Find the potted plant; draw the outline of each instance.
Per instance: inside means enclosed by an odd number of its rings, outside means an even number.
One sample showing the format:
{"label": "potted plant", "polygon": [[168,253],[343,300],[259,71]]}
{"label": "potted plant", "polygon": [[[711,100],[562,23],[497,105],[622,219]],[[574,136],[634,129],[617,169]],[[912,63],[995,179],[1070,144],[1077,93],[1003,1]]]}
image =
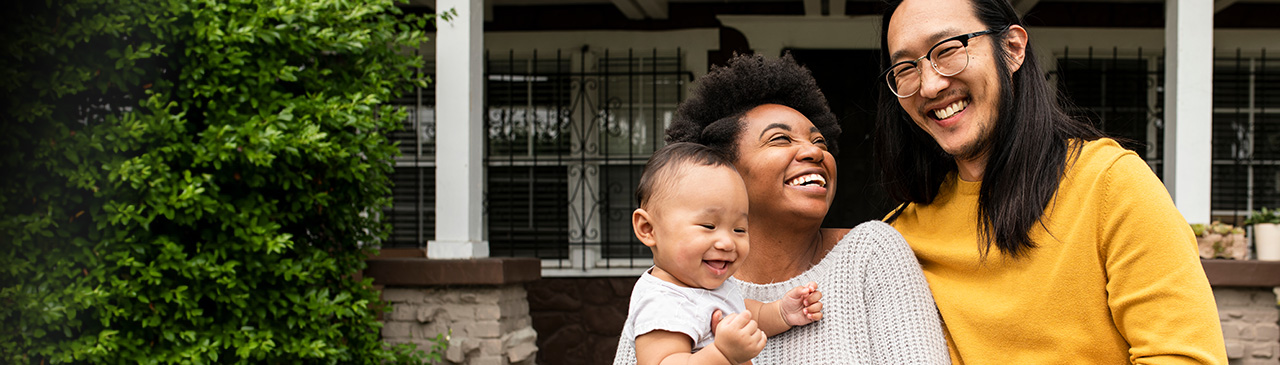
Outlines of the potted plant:
{"label": "potted plant", "polygon": [[1245,222],[1246,224],[1253,225],[1253,233],[1255,246],[1258,260],[1280,261],[1280,211],[1268,209],[1264,207],[1254,212]]}
{"label": "potted plant", "polygon": [[1191,227],[1196,236],[1200,258],[1207,259],[1221,258],[1243,260],[1248,259],[1248,246],[1243,229],[1215,220],[1211,225],[1197,224],[1192,224]]}

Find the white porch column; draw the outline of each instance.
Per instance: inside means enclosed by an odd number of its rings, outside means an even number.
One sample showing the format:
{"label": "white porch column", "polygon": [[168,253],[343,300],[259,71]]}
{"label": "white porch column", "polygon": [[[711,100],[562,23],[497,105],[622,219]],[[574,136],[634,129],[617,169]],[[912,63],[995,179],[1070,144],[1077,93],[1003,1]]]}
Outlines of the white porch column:
{"label": "white porch column", "polygon": [[1211,165],[1213,41],[1213,2],[1201,0],[1166,0],[1166,34],[1165,129],[1164,181],[1182,215],[1191,223],[1209,223],[1211,219]]}
{"label": "white porch column", "polygon": [[437,118],[436,183],[436,238],[428,243],[427,257],[435,259],[458,259],[487,257],[489,253],[488,243],[484,238],[482,208],[484,180],[483,151],[483,57],[483,24],[484,8],[482,0],[437,0],[437,13],[454,9],[458,14],[450,20],[438,19],[436,39],[436,114]]}

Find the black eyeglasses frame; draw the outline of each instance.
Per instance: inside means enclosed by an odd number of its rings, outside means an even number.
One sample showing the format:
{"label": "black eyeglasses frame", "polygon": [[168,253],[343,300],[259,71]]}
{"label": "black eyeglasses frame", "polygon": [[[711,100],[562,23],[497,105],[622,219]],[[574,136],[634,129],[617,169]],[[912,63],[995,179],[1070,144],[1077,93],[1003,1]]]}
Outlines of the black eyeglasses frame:
{"label": "black eyeglasses frame", "polygon": [[[881,72],[878,77],[886,80],[886,86],[889,86],[887,76],[896,67],[903,64],[912,64],[920,73],[918,63],[923,60],[929,60],[929,63],[938,74],[947,77],[954,76],[967,69],[967,61],[965,67],[958,71],[949,75],[943,73],[937,69],[938,66],[932,60],[931,55],[935,49],[945,43],[952,41],[959,40],[966,51],[969,44],[970,39],[984,35],[996,33],[1001,33],[1009,29],[1011,25],[1004,26],[955,36],[944,39],[936,43],[922,56],[913,60],[902,61],[895,63]],[[905,96],[899,94],[890,86],[890,91],[900,98],[906,98],[916,94],[914,92]]]}

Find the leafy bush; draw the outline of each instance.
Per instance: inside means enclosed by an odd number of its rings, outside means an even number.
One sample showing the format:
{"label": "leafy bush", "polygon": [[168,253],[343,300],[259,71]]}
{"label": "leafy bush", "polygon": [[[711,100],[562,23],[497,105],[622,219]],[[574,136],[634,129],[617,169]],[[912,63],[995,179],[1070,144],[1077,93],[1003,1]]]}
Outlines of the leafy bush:
{"label": "leafy bush", "polygon": [[0,83],[5,89],[0,130],[0,327],[0,363],[172,363],[282,362],[361,363],[403,362],[424,355],[407,347],[388,348],[381,340],[374,309],[380,302],[368,279],[357,281],[350,275],[364,267],[363,260],[388,229],[375,215],[388,204],[390,160],[397,151],[386,136],[406,115],[383,104],[408,87],[427,82],[414,71],[422,62],[411,50],[424,40],[425,18],[402,15],[389,0],[248,1],[176,0],[19,1],[8,5],[0,19],[3,49]]}

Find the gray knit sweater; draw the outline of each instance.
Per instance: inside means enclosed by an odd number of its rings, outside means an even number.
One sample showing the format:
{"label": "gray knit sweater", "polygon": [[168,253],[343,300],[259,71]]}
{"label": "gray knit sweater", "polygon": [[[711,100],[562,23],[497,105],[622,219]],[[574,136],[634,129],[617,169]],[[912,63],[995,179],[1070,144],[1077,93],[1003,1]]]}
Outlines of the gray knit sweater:
{"label": "gray knit sweater", "polygon": [[[823,295],[823,319],[811,324],[797,327],[768,339],[765,348],[752,362],[757,365],[784,364],[950,364],[949,357],[938,314],[926,281],[912,251],[899,233],[890,226],[876,220],[861,224],[852,230],[816,265],[801,275],[780,283],[758,284],[737,281],[745,297],[764,302],[779,300],[789,289],[814,281]],[[634,344],[624,338],[620,341],[614,364],[635,364]]]}

